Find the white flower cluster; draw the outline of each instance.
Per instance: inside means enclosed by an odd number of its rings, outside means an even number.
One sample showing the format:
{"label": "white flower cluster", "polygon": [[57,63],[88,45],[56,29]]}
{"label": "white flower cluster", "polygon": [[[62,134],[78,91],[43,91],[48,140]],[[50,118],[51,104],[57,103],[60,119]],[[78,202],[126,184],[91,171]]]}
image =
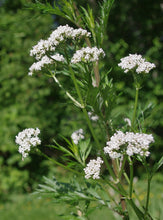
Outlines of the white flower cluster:
{"label": "white flower cluster", "polygon": [[98,116],[93,114],[92,112],[88,112],[88,117],[89,115],[90,120],[94,121],[98,121],[99,117]]}
{"label": "white flower cluster", "polygon": [[72,139],[75,144],[78,144],[80,139],[84,139],[84,133],[83,129],[79,129],[79,130],[73,132],[71,136]]}
{"label": "white flower cluster", "polygon": [[40,60],[46,53],[48,51],[55,51],[55,47],[47,40],[42,40],[42,39],[36,44],[38,45],[33,46],[32,50],[30,50],[30,56],[35,56],[36,60]]}
{"label": "white flower cluster", "polygon": [[137,74],[142,73],[149,73],[150,70],[156,67],[155,64],[148,62],[143,58],[142,57],[141,55],[133,54],[128,54],[130,55],[123,58],[121,58],[121,62],[117,65],[120,66],[123,70],[124,68],[124,72],[126,73],[130,70],[135,70]]}
{"label": "white flower cluster", "polygon": [[154,138],[153,138],[152,134],[137,133],[129,132],[124,133],[121,131],[117,131],[106,144],[106,147],[104,147],[104,152],[109,155],[112,159],[118,158],[125,154],[129,155],[127,156],[132,156],[135,154],[137,154],[141,156],[149,156],[150,152],[148,151],[150,142],[151,143],[154,142]]}
{"label": "white flower cluster", "polygon": [[98,49],[97,47],[89,48],[91,47],[87,47],[76,51],[71,60],[71,64],[72,63],[74,64],[82,61],[85,62],[93,62],[98,61],[100,57],[104,57],[105,55],[105,54],[102,48]]}
{"label": "white flower cluster", "polygon": [[63,26],[61,25],[55,30],[51,33],[50,37],[46,40],[40,40],[37,45],[33,46],[32,50],[30,52],[30,56],[36,56],[36,59],[39,60],[42,56],[46,54],[47,51],[55,51],[56,48],[59,44],[67,39],[74,39],[78,37],[79,38],[84,37],[88,37],[91,35],[89,31],[88,33],[87,31],[80,28],[79,29],[75,29],[67,25]]}
{"label": "white flower cluster", "polygon": [[84,37],[90,37],[91,35],[91,33],[86,30],[82,29],[83,28],[75,29],[74,28],[67,26],[69,25],[61,26],[63,25],[59,26],[55,31],[53,31],[48,39],[48,40],[52,45],[57,46],[62,42],[66,40],[67,39],[72,39]]}
{"label": "white flower cluster", "polygon": [[35,56],[36,60],[40,62],[35,63],[30,67],[28,75],[32,75],[34,71],[42,70],[41,69],[42,67],[47,64],[51,64],[55,61],[64,62],[65,58],[61,55],[60,54],[50,55],[50,58],[46,56],[47,52],[49,53],[47,54],[53,54],[59,44],[68,39],[73,39],[84,37],[90,37],[91,34],[85,30],[80,28],[79,29],[75,29],[66,25],[64,26],[60,26],[55,30],[51,33],[50,37],[46,40],[42,40],[42,39],[36,44],[38,45],[33,46],[32,50],[30,52],[30,56]]}
{"label": "white flower cluster", "polygon": [[22,155],[22,159],[23,159],[28,156],[29,151],[30,153],[31,147],[32,146],[34,147],[41,144],[41,141],[38,136],[40,133],[40,131],[37,127],[36,129],[32,128],[30,128],[23,130],[24,131],[18,133],[18,135],[17,135],[15,140],[16,144],[20,145],[19,146],[19,150],[18,148],[19,153],[23,154]]}
{"label": "white flower cluster", "polygon": [[57,54],[54,55],[50,57],[52,58],[49,58],[49,57],[45,55],[46,56],[43,56],[41,60],[32,64],[33,65],[29,68],[29,72],[28,75],[31,76],[32,76],[35,71],[38,71],[42,69],[45,65],[49,65],[54,63],[54,61],[57,61],[64,62],[64,58],[63,55]]}
{"label": "white flower cluster", "polygon": [[103,162],[101,158],[99,157],[97,157],[97,160],[93,159],[92,161],[91,159],[89,163],[88,163],[86,168],[84,168],[85,176],[86,179],[88,179],[92,177],[94,178],[92,179],[98,179],[100,178],[99,174],[100,176],[100,171],[101,165]]}

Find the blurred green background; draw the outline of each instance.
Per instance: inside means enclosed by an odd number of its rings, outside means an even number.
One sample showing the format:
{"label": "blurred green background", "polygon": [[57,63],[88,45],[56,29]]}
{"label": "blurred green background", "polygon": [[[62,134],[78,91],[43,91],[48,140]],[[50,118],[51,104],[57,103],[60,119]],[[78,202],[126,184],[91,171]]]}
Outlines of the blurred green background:
{"label": "blurred green background", "polygon": [[[22,195],[32,192],[41,181],[43,175],[67,175],[61,170],[37,155],[31,155],[26,160],[22,161],[15,143],[15,137],[17,133],[25,128],[34,127],[40,127],[41,133],[42,145],[51,143],[53,136],[57,140],[59,133],[68,136],[76,129],[85,126],[81,116],[77,114],[76,107],[71,109],[64,94],[52,80],[42,75],[28,76],[28,69],[34,61],[29,55],[29,51],[38,40],[47,38],[52,30],[56,28],[59,24],[66,24],[66,21],[56,16],[45,14],[41,12],[27,9],[26,5],[32,1],[28,0],[1,0],[0,3],[0,205],[0,216],[3,212],[2,219],[10,219],[11,216],[5,215],[5,211],[17,200],[21,203],[25,201]],[[133,0],[124,0],[122,1],[115,1],[109,17],[109,23],[105,43],[103,48],[106,54],[105,60],[107,64],[106,69],[112,67],[112,71],[109,76],[112,77],[118,91],[123,92],[123,96],[119,100],[119,104],[115,112],[119,113],[126,112],[130,112],[133,102],[134,92],[131,88],[131,79],[124,74],[117,65],[122,57],[126,56],[130,53],[139,53],[143,55],[150,61],[156,64],[156,68],[149,77],[141,91],[140,99],[142,100],[140,107],[140,111],[146,109],[144,115],[148,119],[144,122],[148,132],[153,132],[155,139],[155,144],[151,151],[151,165],[155,161],[159,159],[163,152],[162,143],[163,119],[162,115],[163,111],[163,104],[162,100],[163,96],[163,35],[163,3],[158,1],[146,0],[139,1]],[[86,6],[88,3],[93,9],[95,14],[98,15],[99,11],[98,1],[93,0],[85,1],[81,1],[77,0],[77,5]],[[27,219],[45,219],[37,216],[37,210],[33,211],[31,203],[26,201],[29,205],[29,213],[32,209],[33,217],[27,217]],[[159,188],[163,183],[163,178],[160,170],[159,176],[155,182]],[[45,212],[55,212],[52,205],[47,208],[45,204]],[[136,171],[137,176],[141,179],[142,168],[141,167]],[[24,207],[14,204],[13,211],[19,206],[23,212]],[[42,204],[33,202],[35,206],[42,207]],[[9,214],[13,215],[12,208],[8,209],[12,210]],[[46,219],[55,219],[50,216]],[[161,202],[163,198],[163,189],[162,192]],[[12,219],[19,219],[15,217]]]}

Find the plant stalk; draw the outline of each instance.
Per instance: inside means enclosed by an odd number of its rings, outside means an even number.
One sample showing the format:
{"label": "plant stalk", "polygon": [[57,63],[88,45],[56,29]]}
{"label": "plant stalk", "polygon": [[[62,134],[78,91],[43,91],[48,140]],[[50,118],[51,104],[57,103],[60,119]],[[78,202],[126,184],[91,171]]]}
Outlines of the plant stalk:
{"label": "plant stalk", "polygon": [[110,174],[115,181],[116,179],[116,177],[110,166],[104,153],[102,148],[101,147],[99,142],[97,138],[95,133],[94,132],[92,125],[88,116],[88,114],[86,110],[85,105],[80,92],[75,76],[73,71],[70,65],[69,67],[71,74],[72,79],[77,93],[81,104],[83,106],[82,110],[85,116],[88,126],[93,137],[101,153],[103,159]]}
{"label": "plant stalk", "polygon": [[130,170],[130,178],[129,191],[129,198],[131,199],[132,198],[133,188],[133,162],[131,161],[129,162]]}
{"label": "plant stalk", "polygon": [[39,149],[36,149],[39,151],[40,155],[44,156],[45,158],[51,161],[57,165],[64,168],[65,169],[70,171],[76,174],[80,175],[81,173],[77,171],[74,169],[72,169],[66,166],[61,163],[60,163],[57,161],[51,158],[45,154]]}
{"label": "plant stalk", "polygon": [[144,218],[144,214],[143,213],[135,204],[132,199],[127,199],[127,201],[133,209],[135,212],[135,213],[137,216],[139,220],[146,220]]}
{"label": "plant stalk", "polygon": [[149,204],[150,190],[151,179],[148,174],[148,178],[147,191],[147,196],[146,200],[145,213],[145,218],[148,214],[148,208]]}
{"label": "plant stalk", "polygon": [[136,112],[138,103],[138,99],[139,89],[136,85],[136,90],[135,99],[134,110],[132,119],[131,126],[132,130],[134,130],[135,119],[136,117]]}

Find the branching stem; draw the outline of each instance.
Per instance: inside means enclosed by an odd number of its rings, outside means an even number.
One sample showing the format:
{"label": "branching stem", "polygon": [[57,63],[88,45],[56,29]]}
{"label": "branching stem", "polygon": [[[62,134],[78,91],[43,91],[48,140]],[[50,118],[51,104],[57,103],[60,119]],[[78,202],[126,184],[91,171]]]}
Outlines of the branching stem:
{"label": "branching stem", "polygon": [[84,106],[82,109],[82,110],[84,114],[89,128],[92,135],[94,139],[96,144],[100,151],[103,159],[110,174],[115,181],[116,179],[116,177],[109,164],[105,155],[97,138],[91,123],[89,118],[88,115],[87,111],[85,107],[84,101],[83,102],[82,96],[80,92],[80,90],[77,83],[74,73],[71,66],[69,66],[69,69],[71,73],[72,80],[74,84],[75,88],[79,98],[81,105]]}

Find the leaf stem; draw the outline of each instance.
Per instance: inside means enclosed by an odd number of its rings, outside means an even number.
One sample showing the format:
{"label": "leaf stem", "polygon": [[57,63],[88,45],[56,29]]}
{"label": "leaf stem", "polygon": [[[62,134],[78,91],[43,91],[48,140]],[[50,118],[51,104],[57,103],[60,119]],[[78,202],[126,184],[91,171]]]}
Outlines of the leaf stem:
{"label": "leaf stem", "polygon": [[127,157],[126,154],[123,159],[122,164],[120,168],[120,171],[118,175],[118,176],[120,180],[123,173],[126,161]]}
{"label": "leaf stem", "polygon": [[148,174],[148,178],[147,191],[147,196],[146,200],[145,213],[145,218],[148,214],[148,209],[149,203],[150,191],[150,187],[151,179]]}
{"label": "leaf stem", "polygon": [[144,220],[144,215],[142,211],[136,206],[132,199],[127,199],[127,201],[133,209],[135,212],[139,220]]}
{"label": "leaf stem", "polygon": [[51,158],[45,154],[39,149],[37,147],[37,149],[40,154],[41,155],[47,159],[51,161],[57,165],[63,167],[63,168],[72,172],[76,174],[80,175],[82,174],[74,169],[72,169],[66,166],[61,163],[60,163],[57,161]]}
{"label": "leaf stem", "polygon": [[133,188],[133,163],[131,159],[130,159],[129,163],[130,169],[130,177],[129,190],[129,194],[130,200],[132,198]]}
{"label": "leaf stem", "polygon": [[134,130],[135,119],[136,117],[136,113],[138,102],[138,101],[139,87],[136,86],[136,90],[135,99],[134,110],[132,119],[131,126],[132,130]]}
{"label": "leaf stem", "polygon": [[101,147],[101,146],[97,138],[95,133],[94,132],[92,125],[88,116],[88,114],[86,110],[84,102],[82,98],[82,96],[79,89],[74,73],[71,66],[69,66],[69,71],[70,69],[72,79],[77,93],[81,104],[83,106],[82,110],[85,116],[88,126],[93,137],[96,143],[96,144],[100,151],[103,159],[110,174],[115,181],[116,179],[116,177],[109,164],[102,148]]}
{"label": "leaf stem", "polygon": [[56,82],[61,89],[63,89],[63,90],[66,94],[75,104],[77,106],[81,108],[83,108],[83,107],[70,93],[66,90],[64,88],[60,83],[58,79],[56,78],[55,73],[53,73],[49,70],[50,73],[55,82]]}

